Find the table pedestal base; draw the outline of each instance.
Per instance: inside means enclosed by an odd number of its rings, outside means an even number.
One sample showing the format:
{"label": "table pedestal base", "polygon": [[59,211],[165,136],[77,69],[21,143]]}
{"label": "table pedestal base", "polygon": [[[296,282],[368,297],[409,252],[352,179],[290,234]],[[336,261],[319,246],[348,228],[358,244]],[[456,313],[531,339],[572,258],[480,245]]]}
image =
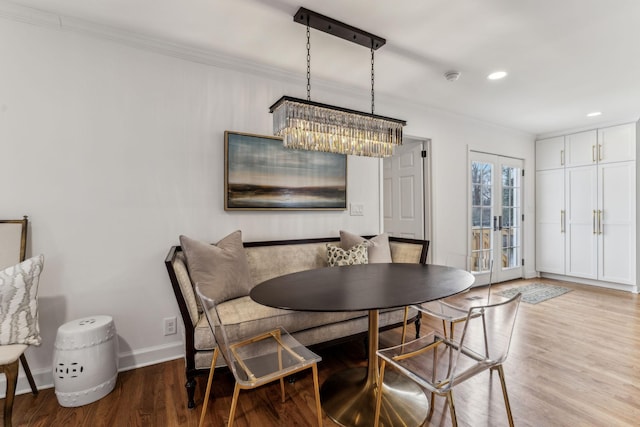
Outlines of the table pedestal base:
{"label": "table pedestal base", "polygon": [[[354,368],[336,373],[326,380],[320,390],[322,406],[327,416],[335,422],[343,426],[354,427],[365,426],[369,427],[374,425],[376,394],[376,385],[367,375],[367,368]],[[414,382],[392,370],[386,370],[384,376],[383,393],[379,426],[384,427],[399,426],[416,427],[423,424],[428,414],[429,404],[427,397],[422,389]]]}

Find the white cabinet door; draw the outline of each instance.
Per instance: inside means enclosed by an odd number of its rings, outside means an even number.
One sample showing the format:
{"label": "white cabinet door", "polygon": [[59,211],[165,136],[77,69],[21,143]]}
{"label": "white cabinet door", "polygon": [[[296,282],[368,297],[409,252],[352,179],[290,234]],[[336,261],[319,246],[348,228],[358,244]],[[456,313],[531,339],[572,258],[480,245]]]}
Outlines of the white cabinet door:
{"label": "white cabinet door", "polygon": [[598,157],[599,163],[606,163],[635,160],[635,155],[636,147],[635,141],[636,135],[636,130],[635,123],[621,125],[604,128],[598,130]]}
{"label": "white cabinet door", "polygon": [[555,170],[540,171],[536,172],[536,271],[559,274],[565,274],[565,202],[564,169],[553,169]]}
{"label": "white cabinet door", "polygon": [[563,168],[565,153],[565,141],[564,136],[560,136],[536,141],[536,170],[545,170]]}
{"label": "white cabinet door", "polygon": [[596,164],[598,155],[597,136],[597,130],[592,130],[590,131],[583,132],[567,135],[565,138],[565,167],[571,167]]}
{"label": "white cabinet door", "polygon": [[598,279],[606,281],[629,284],[635,284],[635,196],[636,189],[635,178],[635,162],[623,162],[619,163],[600,165],[598,169],[598,242],[599,250]]}
{"label": "white cabinet door", "polygon": [[566,198],[566,274],[572,276],[593,279],[597,279],[597,258],[598,254],[597,239],[597,165],[565,169]]}

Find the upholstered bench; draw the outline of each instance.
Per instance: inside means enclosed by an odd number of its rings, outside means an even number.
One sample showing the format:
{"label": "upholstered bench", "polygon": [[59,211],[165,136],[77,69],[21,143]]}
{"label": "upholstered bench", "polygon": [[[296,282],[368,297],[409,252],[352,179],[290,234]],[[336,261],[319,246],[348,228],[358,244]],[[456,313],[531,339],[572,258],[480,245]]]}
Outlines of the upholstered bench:
{"label": "upholstered bench", "polygon": [[[233,334],[234,329],[251,335],[280,325],[303,344],[309,346],[329,345],[360,337],[365,338],[368,326],[367,313],[363,311],[322,313],[283,310],[261,305],[253,301],[248,295],[248,290],[257,284],[274,277],[305,270],[327,267],[327,245],[340,246],[340,237],[241,243],[248,267],[249,287],[228,299],[226,294],[223,302],[219,307],[222,320],[227,325],[227,332]],[[164,260],[184,323],[186,382],[188,398],[188,407],[193,408],[196,377],[208,374],[215,343],[208,324],[198,304],[194,291],[195,281],[191,276],[198,275],[196,263],[191,259],[191,272],[183,246],[173,246]],[[388,245],[392,262],[413,263],[425,263],[430,241],[392,237],[388,237]],[[400,308],[380,312],[379,323],[381,330],[402,325],[404,310]],[[412,312],[409,319],[418,321],[417,312]],[[182,240],[192,246],[194,241]],[[382,262],[373,258],[370,262]],[[371,235],[364,238],[375,240]]]}

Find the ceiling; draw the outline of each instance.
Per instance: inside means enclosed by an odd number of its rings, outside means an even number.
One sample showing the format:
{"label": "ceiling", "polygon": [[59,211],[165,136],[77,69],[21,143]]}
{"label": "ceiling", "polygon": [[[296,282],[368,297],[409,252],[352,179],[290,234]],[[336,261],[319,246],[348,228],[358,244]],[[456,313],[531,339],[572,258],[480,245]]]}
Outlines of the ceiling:
{"label": "ceiling", "polygon": [[[375,55],[375,95],[382,93],[534,134],[543,134],[635,120],[640,116],[640,1],[636,0],[407,0],[401,1],[375,0],[157,0],[13,0],[14,3],[183,45],[227,55],[306,76],[305,27],[293,22],[293,14],[301,6],[385,38],[387,42]],[[360,46],[312,29],[312,77],[365,90],[370,87],[370,51]],[[488,81],[485,76],[496,70],[506,70],[509,74],[504,80]],[[458,81],[448,82],[443,75],[451,69],[462,73]],[[591,111],[602,111],[601,117],[585,117]],[[385,115],[384,105],[376,105],[376,113]]]}

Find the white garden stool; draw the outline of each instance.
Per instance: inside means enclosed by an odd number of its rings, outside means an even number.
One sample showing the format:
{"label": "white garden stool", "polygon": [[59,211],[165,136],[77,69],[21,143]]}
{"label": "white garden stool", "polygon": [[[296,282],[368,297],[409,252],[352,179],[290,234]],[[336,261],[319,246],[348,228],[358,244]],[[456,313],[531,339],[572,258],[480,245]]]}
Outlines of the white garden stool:
{"label": "white garden stool", "polygon": [[114,389],[117,377],[118,370],[116,329],[111,316],[99,315],[75,320],[64,324],[58,328],[54,347],[53,370],[55,393],[60,405],[66,407],[76,407],[91,403],[104,397]]}

